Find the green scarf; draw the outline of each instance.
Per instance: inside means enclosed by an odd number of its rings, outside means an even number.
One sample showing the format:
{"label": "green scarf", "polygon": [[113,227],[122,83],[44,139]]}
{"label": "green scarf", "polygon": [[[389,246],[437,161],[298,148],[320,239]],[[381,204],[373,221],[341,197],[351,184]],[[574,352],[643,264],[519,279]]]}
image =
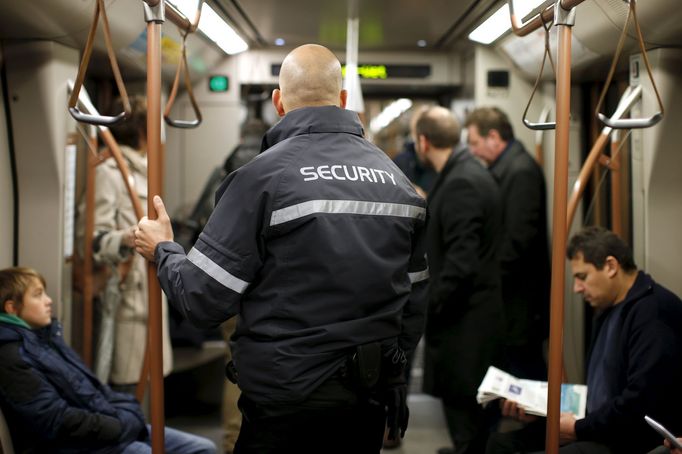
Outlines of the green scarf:
{"label": "green scarf", "polygon": [[15,325],[29,329],[31,329],[30,325],[27,324],[24,320],[17,316],[12,314],[0,313],[0,322],[4,322],[6,323]]}

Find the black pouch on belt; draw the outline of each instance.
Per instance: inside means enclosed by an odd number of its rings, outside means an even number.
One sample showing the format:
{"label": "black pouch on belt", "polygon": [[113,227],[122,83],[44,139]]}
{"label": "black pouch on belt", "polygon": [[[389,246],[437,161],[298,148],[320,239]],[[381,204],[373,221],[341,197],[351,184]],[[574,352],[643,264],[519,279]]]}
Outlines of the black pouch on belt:
{"label": "black pouch on belt", "polygon": [[356,350],[351,359],[351,367],[350,367],[353,383],[359,390],[369,390],[375,387],[380,377],[382,359],[381,350],[381,346],[379,342],[374,342],[358,346],[357,345]]}

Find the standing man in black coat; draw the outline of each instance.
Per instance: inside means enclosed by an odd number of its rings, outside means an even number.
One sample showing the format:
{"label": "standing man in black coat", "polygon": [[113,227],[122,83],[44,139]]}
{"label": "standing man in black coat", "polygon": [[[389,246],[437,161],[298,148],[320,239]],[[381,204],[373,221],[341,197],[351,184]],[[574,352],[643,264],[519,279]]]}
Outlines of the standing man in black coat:
{"label": "standing man in black coat", "polygon": [[422,112],[415,126],[416,151],[440,174],[428,198],[430,218],[427,224],[427,250],[431,275],[426,333],[425,366],[424,386],[426,392],[441,398],[448,427],[455,449],[444,448],[438,452],[481,453],[485,444],[486,433],[482,409],[475,401],[477,389],[495,353],[502,328],[502,303],[497,254],[502,227],[499,190],[493,178],[460,143],[460,126],[448,110],[441,107],[431,107]]}
{"label": "standing man in black coat", "polygon": [[489,170],[498,182],[502,196],[504,233],[500,249],[500,264],[506,323],[504,361],[500,366],[515,376],[523,378],[545,380],[547,372],[543,354],[543,341],[547,338],[550,279],[550,271],[547,228],[545,180],[542,169],[514,136],[512,127],[506,114],[496,107],[485,107],[474,110],[467,119],[468,139],[471,152],[487,164]]}

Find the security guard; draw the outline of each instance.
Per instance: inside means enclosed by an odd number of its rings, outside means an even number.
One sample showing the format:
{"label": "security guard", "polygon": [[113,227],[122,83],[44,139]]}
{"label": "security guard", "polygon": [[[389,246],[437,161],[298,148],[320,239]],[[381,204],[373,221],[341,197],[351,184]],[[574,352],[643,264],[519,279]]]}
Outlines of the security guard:
{"label": "security guard", "polygon": [[273,90],[273,103],[282,120],[265,134],[262,154],[228,176],[216,193],[216,208],[192,250],[187,255],[173,240],[172,228],[160,197],[154,199],[158,220],[142,219],[136,232],[136,250],[157,263],[159,280],[170,301],[196,325],[212,327],[239,313],[238,327],[232,339],[234,374],[243,393],[240,402],[244,420],[234,453],[345,452],[379,453],[387,417],[392,437],[407,426],[403,364],[405,355],[414,349],[422,333],[425,308],[425,289],[428,277],[423,235],[426,212],[425,202],[415,191],[406,177],[383,152],[366,140],[356,113],[345,109],[347,93],[341,89],[341,69],[339,61],[327,48],[317,45],[304,45],[293,50],[282,63],[278,89]]}

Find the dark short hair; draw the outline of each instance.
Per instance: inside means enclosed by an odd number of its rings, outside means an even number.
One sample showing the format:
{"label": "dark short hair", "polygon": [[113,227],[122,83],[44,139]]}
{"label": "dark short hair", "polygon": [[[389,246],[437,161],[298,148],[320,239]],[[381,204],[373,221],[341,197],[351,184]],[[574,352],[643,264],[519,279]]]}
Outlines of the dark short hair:
{"label": "dark short hair", "polygon": [[474,125],[476,126],[480,135],[485,137],[492,130],[497,130],[503,140],[508,142],[514,139],[513,129],[508,117],[502,110],[496,107],[480,107],[471,112],[467,118],[465,125],[467,127]]}
{"label": "dark short hair", "polygon": [[458,122],[452,114],[448,112],[448,115],[443,115],[447,110],[441,107],[432,106],[419,111],[415,126],[415,132],[417,137],[423,135],[434,147],[441,148],[446,148],[453,147],[458,144],[460,140],[461,128]]}
{"label": "dark short hair", "polygon": [[607,257],[612,256],[618,261],[622,269],[628,272],[635,271],[637,268],[633,258],[631,249],[622,239],[612,232],[602,227],[592,226],[583,229],[572,237],[569,242],[567,249],[567,259],[575,259],[578,253],[582,254],[584,262],[589,263],[600,269],[604,267]]}
{"label": "dark short hair", "polygon": [[25,267],[12,267],[0,270],[0,314],[5,312],[4,306],[6,301],[10,300],[14,301],[18,306],[23,303],[24,296],[33,282],[37,280],[42,283],[43,287],[47,287],[44,277],[34,269]]}
{"label": "dark short hair", "polygon": [[[129,117],[113,125],[108,127],[119,145],[125,145],[135,149],[139,147],[140,138],[146,136],[147,105],[146,97],[139,95],[131,95],[129,97],[131,108],[131,113]],[[123,105],[120,98],[113,103],[110,115],[115,115],[123,111]]]}

